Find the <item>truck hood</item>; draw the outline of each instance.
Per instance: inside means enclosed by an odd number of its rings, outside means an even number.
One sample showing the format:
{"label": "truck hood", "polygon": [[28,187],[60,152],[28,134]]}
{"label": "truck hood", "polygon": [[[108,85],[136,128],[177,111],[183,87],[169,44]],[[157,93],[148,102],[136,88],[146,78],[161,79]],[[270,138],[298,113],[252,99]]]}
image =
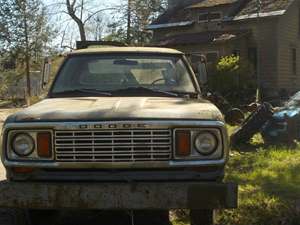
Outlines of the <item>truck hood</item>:
{"label": "truck hood", "polygon": [[223,117],[219,110],[211,103],[203,100],[195,99],[174,98],[162,97],[81,97],[79,98],[52,98],[46,99],[28,108],[13,115],[10,119],[16,122],[37,121],[90,121],[113,120],[153,119],[187,119],[214,120],[223,121]]}

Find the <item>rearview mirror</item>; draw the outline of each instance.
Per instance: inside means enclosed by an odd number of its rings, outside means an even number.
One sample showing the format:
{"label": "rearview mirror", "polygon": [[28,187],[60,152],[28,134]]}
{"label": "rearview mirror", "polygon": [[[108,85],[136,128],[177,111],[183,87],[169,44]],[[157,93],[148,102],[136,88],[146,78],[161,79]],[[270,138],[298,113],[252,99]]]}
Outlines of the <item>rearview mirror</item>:
{"label": "rearview mirror", "polygon": [[132,60],[122,59],[120,60],[116,60],[112,63],[115,65],[121,65],[134,66],[138,65],[138,61]]}

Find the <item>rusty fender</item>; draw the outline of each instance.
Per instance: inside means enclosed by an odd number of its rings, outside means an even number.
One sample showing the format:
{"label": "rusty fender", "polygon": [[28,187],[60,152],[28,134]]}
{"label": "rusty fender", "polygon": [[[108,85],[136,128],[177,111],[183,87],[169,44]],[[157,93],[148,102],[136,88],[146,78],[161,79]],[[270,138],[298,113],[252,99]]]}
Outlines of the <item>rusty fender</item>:
{"label": "rusty fender", "polygon": [[237,208],[237,194],[238,190],[237,185],[211,182],[206,183],[194,182],[178,183],[166,182],[112,183],[83,183],[79,182],[75,183],[39,183],[17,182],[2,181],[0,184],[0,207],[11,208],[53,209],[101,209],[105,210],[124,209],[205,209],[228,208]]}

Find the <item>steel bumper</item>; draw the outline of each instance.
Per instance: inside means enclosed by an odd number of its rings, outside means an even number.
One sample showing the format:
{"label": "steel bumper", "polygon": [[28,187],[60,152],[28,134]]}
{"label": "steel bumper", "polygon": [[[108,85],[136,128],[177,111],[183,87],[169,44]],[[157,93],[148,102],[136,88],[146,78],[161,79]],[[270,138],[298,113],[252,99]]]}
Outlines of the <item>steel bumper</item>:
{"label": "steel bumper", "polygon": [[237,208],[237,194],[238,190],[237,185],[211,182],[202,183],[198,182],[155,182],[123,183],[65,183],[61,182],[53,183],[36,183],[18,182],[0,181],[0,207],[7,208],[55,209],[99,209],[106,210],[129,209],[202,209],[233,208]]}

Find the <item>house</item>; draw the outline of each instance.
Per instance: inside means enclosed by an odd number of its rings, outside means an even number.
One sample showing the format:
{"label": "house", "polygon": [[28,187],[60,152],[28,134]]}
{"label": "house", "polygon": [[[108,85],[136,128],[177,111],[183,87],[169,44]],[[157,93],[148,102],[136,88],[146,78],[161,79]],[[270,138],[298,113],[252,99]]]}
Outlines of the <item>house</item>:
{"label": "house", "polygon": [[241,58],[247,59],[253,64],[257,71],[256,76],[252,79],[257,79],[261,87],[270,95],[277,95],[282,91],[286,91],[290,93],[300,90],[300,0],[183,0],[169,0],[168,10],[147,28],[153,31],[153,45],[175,48],[187,53],[200,54],[205,54],[209,62],[214,62],[223,56],[234,54],[240,55]]}

